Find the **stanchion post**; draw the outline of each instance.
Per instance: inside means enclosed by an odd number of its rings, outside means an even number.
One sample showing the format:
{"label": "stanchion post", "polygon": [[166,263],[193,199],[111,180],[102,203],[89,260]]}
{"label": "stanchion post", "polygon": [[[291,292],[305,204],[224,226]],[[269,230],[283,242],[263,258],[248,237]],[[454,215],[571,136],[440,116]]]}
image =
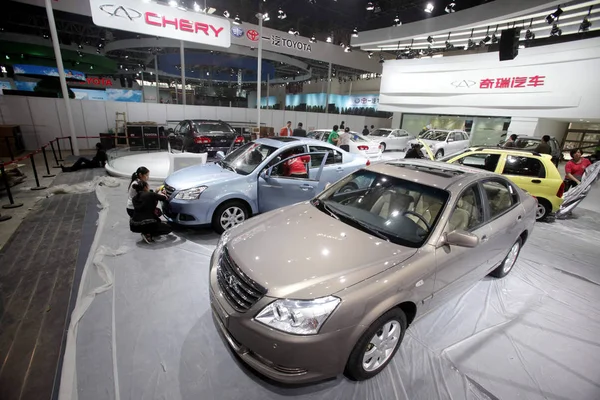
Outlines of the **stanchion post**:
{"label": "stanchion post", "polygon": [[2,208],[7,209],[17,208],[23,206],[23,204],[21,203],[15,203],[10,190],[10,186],[6,172],[4,167],[4,163],[0,163],[0,173],[4,182],[8,198],[9,198],[9,203],[11,204],[3,205]]}
{"label": "stanchion post", "polygon": [[46,175],[43,175],[44,178],[48,178],[56,176],[55,175],[50,173],[50,171],[46,153],[46,149],[47,145],[46,145],[42,147],[42,151],[45,165],[46,169]]}
{"label": "stanchion post", "polygon": [[30,154],[30,158],[36,184],[36,185],[37,186],[30,189],[36,191],[39,190],[43,190],[47,188],[46,186],[41,186],[39,180],[34,158],[35,152]]}
{"label": "stanchion post", "polygon": [[0,214],[0,222],[2,222],[8,220],[12,218],[11,216],[4,216]]}
{"label": "stanchion post", "polygon": [[8,136],[5,136],[5,140],[6,146],[8,150],[9,155],[11,160],[14,160],[14,155],[12,151],[12,147],[10,143],[9,138]]}
{"label": "stanchion post", "polygon": [[56,138],[57,147],[58,153],[58,157],[59,157],[58,161],[64,161],[63,157],[62,156],[60,144],[60,139],[58,138]]}
{"label": "stanchion post", "polygon": [[71,154],[74,155],[73,144],[72,138],[70,135],[68,138],[69,141]]}
{"label": "stanchion post", "polygon": [[51,141],[50,143],[52,150],[53,154],[56,164],[53,168],[61,168],[59,164],[59,162],[56,153],[54,145],[54,141]]}

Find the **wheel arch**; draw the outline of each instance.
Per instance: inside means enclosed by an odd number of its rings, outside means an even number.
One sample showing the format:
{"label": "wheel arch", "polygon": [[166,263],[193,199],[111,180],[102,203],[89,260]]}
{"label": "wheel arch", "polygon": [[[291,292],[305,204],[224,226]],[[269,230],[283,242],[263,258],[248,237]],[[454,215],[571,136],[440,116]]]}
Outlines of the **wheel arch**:
{"label": "wheel arch", "polygon": [[235,202],[237,201],[243,204],[248,212],[248,218],[252,217],[255,213],[249,199],[246,199],[245,196],[235,195],[230,196],[226,197],[219,199],[219,200],[212,209],[209,216],[211,220],[214,216],[215,212],[223,205],[230,202]]}

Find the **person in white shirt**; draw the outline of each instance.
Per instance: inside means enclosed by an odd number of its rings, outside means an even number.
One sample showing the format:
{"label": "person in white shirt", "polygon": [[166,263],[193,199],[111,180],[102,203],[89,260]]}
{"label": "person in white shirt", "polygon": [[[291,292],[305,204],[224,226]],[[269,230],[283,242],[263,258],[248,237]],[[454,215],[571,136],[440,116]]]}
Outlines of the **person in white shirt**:
{"label": "person in white shirt", "polygon": [[343,132],[340,136],[338,143],[339,147],[343,150],[349,152],[349,147],[350,141],[352,138],[349,127],[346,127]]}
{"label": "person in white shirt", "polygon": [[128,187],[127,213],[131,217],[133,217],[134,213],[133,197],[137,196],[137,191],[135,187],[138,182],[142,181],[147,182],[149,178],[149,171],[145,166],[141,166],[132,174],[131,181]]}

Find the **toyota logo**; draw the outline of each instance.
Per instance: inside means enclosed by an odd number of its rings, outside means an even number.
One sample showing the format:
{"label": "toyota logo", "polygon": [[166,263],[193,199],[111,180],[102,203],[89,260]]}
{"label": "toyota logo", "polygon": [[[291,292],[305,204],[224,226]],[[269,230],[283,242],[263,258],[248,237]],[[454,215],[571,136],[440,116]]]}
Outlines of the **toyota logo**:
{"label": "toyota logo", "polygon": [[457,88],[469,88],[475,85],[476,83],[475,81],[467,80],[459,80],[461,81],[456,81],[452,82],[452,85]]}
{"label": "toyota logo", "polygon": [[246,34],[247,38],[252,41],[258,41],[259,37],[259,33],[255,30],[248,30]]}
{"label": "toyota logo", "polygon": [[139,11],[126,7],[118,5],[110,4],[100,5],[100,10],[108,14],[113,17],[126,18],[132,21],[135,19],[139,18],[143,15]]}

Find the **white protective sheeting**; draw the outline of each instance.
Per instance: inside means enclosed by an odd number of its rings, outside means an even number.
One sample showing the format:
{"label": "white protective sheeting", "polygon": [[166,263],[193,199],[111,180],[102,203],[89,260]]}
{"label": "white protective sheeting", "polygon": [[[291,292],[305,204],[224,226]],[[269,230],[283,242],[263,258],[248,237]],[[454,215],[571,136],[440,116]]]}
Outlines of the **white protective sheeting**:
{"label": "white protective sheeting", "polygon": [[415,322],[408,331],[400,350],[385,371],[370,381],[356,383],[342,377],[314,385],[292,388],[269,383],[236,360],[213,326],[208,295],[208,261],[219,237],[210,231],[183,231],[152,245],[143,244],[139,235],[130,233],[124,208],[127,192],[121,188],[98,188],[109,207],[104,209],[92,255],[87,266],[73,320],[79,322],[76,332],[71,328],[61,386],[60,399],[104,400],[125,399],[277,400],[290,398],[339,400],[532,399],[597,400],[600,396],[600,248],[600,228],[594,220],[600,215],[580,207],[574,213],[576,219],[537,224],[511,274],[503,280],[485,278],[461,296]]}

